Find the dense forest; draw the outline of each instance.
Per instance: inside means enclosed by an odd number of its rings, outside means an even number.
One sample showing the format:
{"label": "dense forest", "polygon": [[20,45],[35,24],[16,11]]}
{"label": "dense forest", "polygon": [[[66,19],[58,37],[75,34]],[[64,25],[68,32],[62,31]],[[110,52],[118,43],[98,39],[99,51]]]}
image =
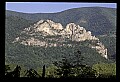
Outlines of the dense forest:
{"label": "dense forest", "polygon": [[35,69],[31,68],[30,69],[26,69],[24,66],[20,66],[12,64],[6,64],[5,67],[5,78],[18,78],[22,77],[33,78],[116,78],[116,64],[114,63],[109,63],[111,64],[105,63],[100,62],[91,66],[86,64],[84,64],[82,63],[84,59],[85,58],[81,55],[81,51],[77,50],[74,54],[73,60],[69,59],[70,58],[62,57],[63,58],[59,61],[56,61],[51,64],[51,65],[47,67],[44,65],[43,64],[43,68],[39,67]]}

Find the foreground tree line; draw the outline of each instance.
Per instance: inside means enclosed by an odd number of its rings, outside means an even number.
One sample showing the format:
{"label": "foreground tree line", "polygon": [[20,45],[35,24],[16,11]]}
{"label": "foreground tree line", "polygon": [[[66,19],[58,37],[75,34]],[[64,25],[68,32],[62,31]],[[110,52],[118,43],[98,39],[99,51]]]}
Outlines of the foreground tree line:
{"label": "foreground tree line", "polygon": [[21,67],[17,65],[14,69],[14,70],[11,71],[11,69],[9,65],[5,65],[5,78],[10,78],[12,77],[17,78],[21,77],[36,78],[116,78],[116,65],[115,63],[109,64],[103,63],[99,63],[92,66],[82,64],[82,62],[84,59],[85,58],[81,56],[81,52],[78,50],[74,53],[75,57],[71,59],[69,58],[63,57],[61,61],[58,61],[54,62],[52,66],[47,67],[44,65],[42,69],[40,68],[36,71],[35,69],[31,69],[25,70],[23,71]]}

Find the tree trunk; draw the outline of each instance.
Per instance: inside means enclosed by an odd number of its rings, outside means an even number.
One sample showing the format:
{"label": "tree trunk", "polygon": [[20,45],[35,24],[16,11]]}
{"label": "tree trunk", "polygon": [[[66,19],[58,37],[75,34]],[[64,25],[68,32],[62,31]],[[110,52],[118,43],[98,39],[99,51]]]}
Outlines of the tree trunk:
{"label": "tree trunk", "polygon": [[45,78],[45,66],[44,64],[43,69],[42,78]]}

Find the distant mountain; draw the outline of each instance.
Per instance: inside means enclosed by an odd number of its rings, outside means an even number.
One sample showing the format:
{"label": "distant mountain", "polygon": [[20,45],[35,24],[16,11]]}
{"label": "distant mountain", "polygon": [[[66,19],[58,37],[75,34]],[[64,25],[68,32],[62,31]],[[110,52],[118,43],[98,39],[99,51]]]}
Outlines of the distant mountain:
{"label": "distant mountain", "polygon": [[21,13],[12,11],[8,11],[7,9],[6,14],[7,18],[9,16],[15,16],[36,22],[42,19],[42,20],[46,20],[48,19],[52,20],[56,22],[60,22],[63,26],[67,26],[65,25],[71,22],[75,22],[74,23],[86,28],[86,29],[91,31],[92,33],[96,35],[105,34],[109,34],[111,31],[112,33],[116,32],[116,10],[115,8],[111,8],[97,7],[85,7],[81,8],[77,8],[71,9],[56,13],[34,13],[36,14]]}
{"label": "distant mountain", "polygon": [[[5,40],[5,58],[7,63],[12,63],[23,64],[27,67],[32,67],[41,66],[45,64],[48,65],[52,63],[52,62],[56,60],[60,60],[63,55],[67,57],[72,57],[74,53],[73,54],[74,50],[81,48],[82,55],[87,59],[83,62],[86,64],[92,65],[101,61],[102,62],[110,62],[114,60],[115,62],[115,58],[114,53],[116,56],[116,9],[112,8],[96,7],[85,7],[83,8],[77,8],[71,9],[56,13],[34,13],[36,14],[23,13],[12,11],[6,10],[6,14],[5,35],[6,42]],[[44,30],[41,28],[32,30],[34,29],[31,28],[35,28],[35,26],[39,23],[41,23],[40,20],[48,20],[46,19],[51,20],[57,23],[61,23],[58,25],[60,26],[59,29],[61,30],[65,29],[68,23],[70,23],[76,25],[80,25],[78,26],[83,27],[87,30],[85,31],[91,31],[93,37],[93,35],[95,35],[105,47],[106,49],[107,47],[108,55],[108,59],[110,59],[111,60],[107,60],[101,56],[99,56],[101,55],[95,51],[97,50],[88,47],[89,44],[93,44],[93,42],[89,41],[83,41],[79,43],[78,42],[74,42],[74,43],[69,40],[66,40],[69,42],[62,42],[62,44],[74,44],[78,46],[71,48],[73,47],[60,46],[62,47],[49,47],[45,48],[45,47],[25,45],[16,43],[17,42],[13,43],[15,40],[16,37],[16,40],[20,39],[21,43],[24,42],[26,43],[30,41],[33,41],[33,38],[30,39],[31,35],[32,37],[38,35],[40,34],[36,32],[39,30]],[[61,42],[63,38],[62,38],[59,36],[56,37],[56,36],[51,37],[51,36],[44,37],[44,39],[42,35],[38,36],[40,37],[33,37],[41,40],[43,40],[42,39],[53,43],[56,41],[52,40],[51,42],[50,39],[56,39],[54,40],[60,39]],[[52,29],[52,30],[48,28],[49,31],[48,34],[58,34],[59,30]],[[25,29],[28,30],[21,34]],[[61,25],[63,25],[63,28],[61,28]],[[32,42],[36,45],[37,43]],[[19,37],[20,37],[22,38],[18,38]],[[97,45],[99,44],[94,44]]]}

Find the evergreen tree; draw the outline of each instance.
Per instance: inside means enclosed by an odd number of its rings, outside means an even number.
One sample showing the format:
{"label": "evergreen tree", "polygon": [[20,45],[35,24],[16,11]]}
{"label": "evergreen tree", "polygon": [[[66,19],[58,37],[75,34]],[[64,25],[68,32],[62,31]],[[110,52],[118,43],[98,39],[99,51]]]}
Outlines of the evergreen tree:
{"label": "evergreen tree", "polygon": [[9,65],[5,65],[5,76],[9,70],[11,70]]}
{"label": "evergreen tree", "polygon": [[24,77],[35,78],[39,78],[40,76],[34,69],[30,69],[25,71],[26,72],[24,76]]}
{"label": "evergreen tree", "polygon": [[45,66],[44,64],[43,69],[42,78],[45,78]]}
{"label": "evergreen tree", "polygon": [[57,75],[60,75],[61,78],[65,78],[69,77],[69,76],[71,72],[71,67],[72,67],[70,63],[66,57],[63,57],[62,61],[56,62],[54,62],[54,65],[58,67],[57,71]]}

